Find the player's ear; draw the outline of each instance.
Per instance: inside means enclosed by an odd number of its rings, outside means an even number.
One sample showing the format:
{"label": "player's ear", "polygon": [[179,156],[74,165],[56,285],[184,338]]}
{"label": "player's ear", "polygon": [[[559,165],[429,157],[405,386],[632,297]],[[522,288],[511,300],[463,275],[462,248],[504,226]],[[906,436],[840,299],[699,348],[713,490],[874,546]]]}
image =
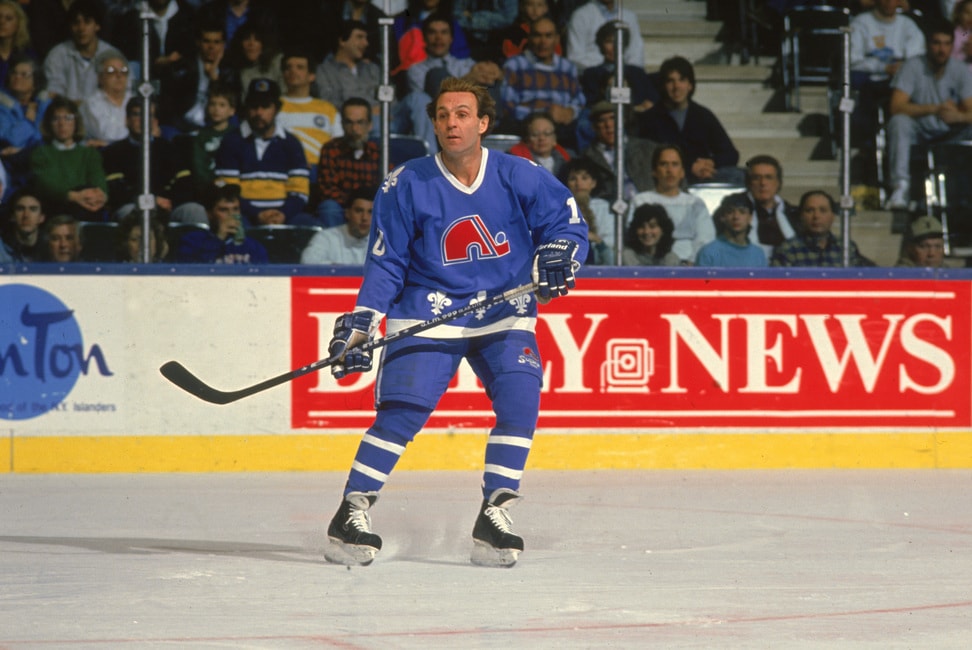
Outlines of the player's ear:
{"label": "player's ear", "polygon": [[489,123],[490,119],[489,117],[484,115],[484,116],[480,117],[480,121],[479,125],[478,130],[479,135],[485,135],[489,127]]}

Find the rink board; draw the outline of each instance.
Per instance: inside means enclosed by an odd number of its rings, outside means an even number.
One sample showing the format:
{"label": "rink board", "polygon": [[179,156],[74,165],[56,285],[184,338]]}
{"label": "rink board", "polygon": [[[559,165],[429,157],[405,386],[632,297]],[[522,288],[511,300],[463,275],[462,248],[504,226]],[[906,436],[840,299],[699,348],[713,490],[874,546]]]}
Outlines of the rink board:
{"label": "rink board", "polygon": [[[530,467],[552,469],[671,468],[972,468],[972,276],[965,272],[865,271],[722,273],[700,270],[652,271],[588,273],[569,296],[542,307],[537,329],[539,351],[524,350],[523,363],[542,363],[545,386]],[[336,381],[325,370],[223,407],[203,403],[171,385],[158,374],[160,364],[175,358],[216,388],[236,390],[324,357],[335,315],[352,308],[360,278],[353,269],[268,267],[243,271],[218,267],[81,267],[0,267],[0,455],[0,472],[344,471],[373,415],[374,372]],[[463,365],[425,430],[401,460],[401,469],[474,469],[482,465],[483,446],[493,417],[476,375]],[[430,293],[430,307],[443,301]]]}

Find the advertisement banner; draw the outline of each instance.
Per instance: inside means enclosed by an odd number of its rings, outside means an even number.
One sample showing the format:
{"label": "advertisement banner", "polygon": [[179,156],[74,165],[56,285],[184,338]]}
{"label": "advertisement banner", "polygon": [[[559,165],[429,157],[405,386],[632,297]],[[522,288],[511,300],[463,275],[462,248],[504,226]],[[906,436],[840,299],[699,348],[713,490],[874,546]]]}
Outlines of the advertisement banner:
{"label": "advertisement banner", "polygon": [[[545,375],[539,426],[577,430],[737,428],[757,429],[796,428],[935,428],[968,429],[972,424],[970,401],[970,283],[890,279],[666,279],[637,278],[583,279],[570,295],[542,307],[536,331]],[[337,381],[323,371],[292,384],[292,428],[367,427],[373,416],[374,372]],[[292,278],[292,361],[295,367],[326,357],[335,316],[352,308],[360,278]],[[463,364],[429,423],[430,428],[454,429],[490,427],[492,419],[489,402],[471,369]]]}

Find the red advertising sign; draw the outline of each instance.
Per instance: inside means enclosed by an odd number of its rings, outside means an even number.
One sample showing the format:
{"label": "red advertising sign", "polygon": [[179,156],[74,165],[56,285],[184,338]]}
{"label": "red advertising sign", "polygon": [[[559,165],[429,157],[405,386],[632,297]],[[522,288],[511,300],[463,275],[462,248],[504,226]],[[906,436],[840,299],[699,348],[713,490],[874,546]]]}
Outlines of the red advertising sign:
{"label": "red advertising sign", "polygon": [[[887,279],[867,280],[584,278],[570,295],[542,307],[536,331],[546,375],[539,426],[577,429],[740,428],[970,427],[970,286],[967,282]],[[325,371],[293,383],[292,425],[297,428],[361,428],[371,424],[375,372],[336,381]],[[294,367],[324,358],[336,315],[352,308],[360,278],[294,278],[292,286],[292,342]],[[463,365],[428,425],[435,428],[490,427],[492,419],[489,403],[470,368]]]}

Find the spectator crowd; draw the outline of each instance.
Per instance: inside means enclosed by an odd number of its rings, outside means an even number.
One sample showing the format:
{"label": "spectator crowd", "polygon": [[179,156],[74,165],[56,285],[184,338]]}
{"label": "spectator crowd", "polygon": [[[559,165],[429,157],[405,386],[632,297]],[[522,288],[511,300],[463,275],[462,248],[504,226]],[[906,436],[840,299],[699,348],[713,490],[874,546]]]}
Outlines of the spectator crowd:
{"label": "spectator crowd", "polygon": [[[590,231],[590,264],[744,266],[842,266],[845,251],[831,230],[838,210],[826,191],[807,192],[795,206],[780,198],[784,169],[774,157],[758,154],[744,163],[715,111],[694,101],[697,80],[692,62],[674,54],[653,71],[646,69],[641,31],[635,14],[609,0],[401,0],[393,5],[389,60],[382,62],[381,35],[384,1],[150,0],[148,77],[154,87],[147,121],[138,88],[142,79],[141,2],[121,0],[0,0],[0,166],[2,237],[0,260],[69,262],[84,258],[85,224],[113,223],[117,261],[140,261],[146,241],[153,261],[256,264],[272,261],[256,233],[280,225],[310,229],[297,257],[306,264],[363,264],[367,251],[372,199],[388,169],[380,169],[382,65],[390,71],[394,96],[390,101],[390,133],[413,137],[434,155],[439,149],[425,108],[444,77],[462,77],[487,88],[499,110],[491,130],[520,140],[506,149],[543,167],[568,186]],[[909,146],[945,135],[972,139],[972,1],[951,2],[951,22],[929,21],[924,32],[895,12],[902,0],[873,0],[860,7],[852,60],[865,111],[889,101],[893,201],[900,203],[909,186],[906,164]],[[923,219],[902,248],[900,265],[941,265],[942,226],[934,219]],[[142,232],[140,167],[145,123],[149,130],[153,206],[149,237]],[[631,100],[622,114],[624,141],[617,143],[616,105],[609,102],[619,47]],[[739,188],[712,211],[690,188],[715,181]],[[849,256],[854,266],[873,265],[852,242]],[[616,176],[618,151],[623,151],[623,179]],[[615,205],[627,205],[627,212],[616,219]],[[948,99],[929,106],[942,91]]]}

